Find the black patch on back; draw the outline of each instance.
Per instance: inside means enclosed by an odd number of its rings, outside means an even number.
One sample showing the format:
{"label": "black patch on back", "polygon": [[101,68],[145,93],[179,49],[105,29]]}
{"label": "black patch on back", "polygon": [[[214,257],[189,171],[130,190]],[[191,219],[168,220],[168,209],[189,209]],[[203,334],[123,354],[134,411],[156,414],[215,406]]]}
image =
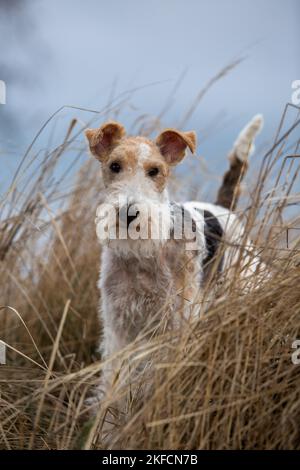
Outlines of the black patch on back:
{"label": "black patch on back", "polygon": [[[203,262],[204,277],[208,277],[207,276],[214,262],[218,255],[218,251],[219,247],[222,242],[224,232],[218,218],[209,211],[200,209],[197,207],[193,208],[202,214],[203,214],[204,220],[204,232],[207,254]],[[174,218],[176,211],[181,211],[182,217],[182,224],[184,219],[184,207],[180,204],[175,203],[171,202],[170,204]],[[222,270],[223,266],[224,256],[221,256],[217,268],[219,274]],[[192,230],[196,233],[197,227],[196,223],[189,212],[188,213],[192,220]]]}
{"label": "black patch on back", "polygon": [[[206,244],[207,254],[206,258],[204,259],[203,266],[204,269],[211,265],[217,256],[218,249],[221,243],[224,232],[220,223],[216,216],[213,215],[210,211],[204,210],[203,212],[205,224],[204,225],[204,232]],[[223,255],[219,262],[218,267],[218,272],[222,272],[223,260]]]}

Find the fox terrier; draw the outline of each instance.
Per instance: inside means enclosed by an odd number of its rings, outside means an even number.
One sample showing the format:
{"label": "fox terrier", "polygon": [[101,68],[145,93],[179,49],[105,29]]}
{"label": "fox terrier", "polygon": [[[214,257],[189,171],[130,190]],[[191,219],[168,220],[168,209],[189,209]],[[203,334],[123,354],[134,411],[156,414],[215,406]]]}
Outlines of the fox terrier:
{"label": "fox terrier", "polygon": [[[96,224],[98,237],[102,246],[99,285],[101,296],[101,304],[99,310],[103,332],[101,344],[102,360],[106,361],[113,357],[140,335],[158,324],[167,308],[169,313],[166,317],[167,328],[178,328],[182,321],[187,321],[201,311],[194,306],[201,305],[201,295],[213,270],[217,276],[233,264],[240,254],[238,248],[244,235],[243,227],[237,216],[233,214],[241,181],[247,168],[249,155],[253,150],[253,140],[262,127],[262,116],[257,115],[240,133],[230,154],[230,167],[225,175],[215,204],[195,202],[178,203],[169,199],[167,184],[172,168],[182,161],[187,150],[194,154],[196,149],[196,135],[194,131],[185,132],[171,128],[164,130],[154,141],[143,137],[126,136],[125,128],[117,122],[107,122],[97,129],[85,130],[91,153],[101,164],[103,183],[102,201],[97,210]],[[104,396],[120,372],[121,362],[115,361],[103,368],[101,386]],[[254,273],[259,259],[253,255],[250,262],[247,254],[244,258],[246,277]]]}

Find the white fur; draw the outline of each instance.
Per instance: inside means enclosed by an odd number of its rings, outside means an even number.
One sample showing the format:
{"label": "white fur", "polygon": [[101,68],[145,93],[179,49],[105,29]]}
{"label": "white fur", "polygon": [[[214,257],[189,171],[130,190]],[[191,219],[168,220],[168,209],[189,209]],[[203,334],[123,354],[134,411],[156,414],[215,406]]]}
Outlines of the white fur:
{"label": "white fur", "polygon": [[140,143],[139,146],[138,153],[138,157],[141,162],[143,162],[148,159],[151,154],[151,149],[149,145],[145,143]]}
{"label": "white fur", "polygon": [[[130,176],[125,182],[117,183],[110,186],[110,188],[105,190],[105,195],[102,199],[102,204],[97,210],[96,218],[97,234],[101,244],[114,250],[123,256],[136,255],[140,255],[148,258],[156,254],[158,247],[162,245],[167,240],[170,229],[170,220],[168,206],[168,194],[166,190],[161,193],[157,192],[154,186],[150,180],[146,178],[142,172],[138,171]],[[158,238],[138,239],[132,239],[128,237],[125,239],[112,239],[108,237],[102,240],[98,233],[103,233],[103,226],[113,227],[116,219],[115,215],[118,208],[123,205],[134,205],[140,213],[137,220],[140,224],[142,229],[148,223],[153,233],[167,234]],[[111,209],[105,212],[105,210],[100,213],[104,203]],[[149,214],[153,215],[149,221],[148,219]]]}
{"label": "white fur", "polygon": [[254,151],[255,147],[253,143],[255,137],[261,130],[263,126],[263,116],[260,114],[256,114],[253,118],[242,130],[239,135],[234,144],[233,148],[233,152],[241,161],[245,161]]}
{"label": "white fur", "polygon": [[[223,270],[226,271],[233,269],[236,264],[239,263],[240,269],[241,287],[244,291],[255,288],[259,284],[258,280],[264,278],[265,280],[268,276],[266,272],[266,265],[261,259],[257,251],[249,237],[245,235],[245,230],[244,226],[238,217],[233,213],[221,206],[209,203],[192,201],[185,204],[188,210],[192,208],[196,208],[209,211],[217,218],[224,232],[224,242],[226,246],[224,252],[224,261]],[[242,249],[242,259],[240,259]]]}

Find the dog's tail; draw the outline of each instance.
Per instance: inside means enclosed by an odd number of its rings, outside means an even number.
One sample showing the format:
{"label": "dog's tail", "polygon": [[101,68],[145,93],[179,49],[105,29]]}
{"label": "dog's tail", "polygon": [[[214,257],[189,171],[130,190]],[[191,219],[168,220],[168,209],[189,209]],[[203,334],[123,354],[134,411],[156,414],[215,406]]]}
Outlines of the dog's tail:
{"label": "dog's tail", "polygon": [[225,174],[217,197],[216,204],[232,210],[236,208],[240,193],[240,184],[248,168],[248,159],[254,150],[254,140],[256,136],[262,128],[263,124],[263,116],[259,114],[254,116],[252,120],[243,128],[234,144],[229,156],[230,168]]}

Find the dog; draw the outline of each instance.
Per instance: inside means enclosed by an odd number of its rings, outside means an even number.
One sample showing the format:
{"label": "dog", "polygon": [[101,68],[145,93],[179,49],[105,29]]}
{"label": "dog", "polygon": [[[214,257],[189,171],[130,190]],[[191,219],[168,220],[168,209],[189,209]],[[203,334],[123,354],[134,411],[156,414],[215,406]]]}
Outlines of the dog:
{"label": "dog", "polygon": [[[118,354],[141,334],[145,335],[159,324],[164,315],[164,329],[178,329],[182,323],[190,321],[201,314],[201,298],[208,281],[213,275],[219,280],[224,271],[230,268],[240,256],[240,246],[244,236],[244,227],[233,211],[239,196],[240,184],[248,167],[248,159],[254,148],[253,143],[263,124],[262,115],[257,115],[240,133],[229,156],[230,166],[224,177],[215,204],[191,201],[182,203],[170,200],[167,187],[170,173],[183,159],[188,149],[193,154],[196,150],[196,132],[190,131],[186,132],[170,128],[165,130],[154,140],[139,136],[127,136],[124,127],[119,123],[112,121],[106,123],[97,129],[86,129],[86,135],[90,152],[100,162],[104,188],[96,218],[97,235],[102,246],[99,283],[101,298],[99,309],[103,331],[101,350],[104,363],[98,395],[103,399],[120,376],[122,361]],[[243,276],[246,280],[256,271],[260,261],[258,256],[251,250],[243,255],[244,271]]]}

